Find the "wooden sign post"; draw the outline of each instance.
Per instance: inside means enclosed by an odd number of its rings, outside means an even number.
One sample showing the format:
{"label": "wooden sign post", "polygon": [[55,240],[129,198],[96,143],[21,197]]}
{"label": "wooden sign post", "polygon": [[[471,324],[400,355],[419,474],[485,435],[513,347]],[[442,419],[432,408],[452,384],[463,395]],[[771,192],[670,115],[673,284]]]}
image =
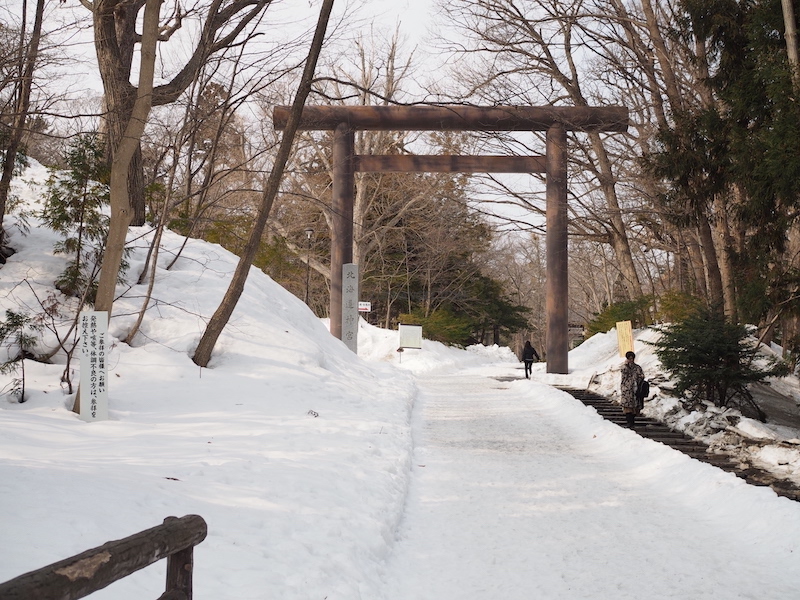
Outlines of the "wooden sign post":
{"label": "wooden sign post", "polygon": [[108,349],[106,340],[108,328],[108,311],[83,311],[80,316],[80,415],[81,419],[88,422],[104,420],[108,420],[108,390],[107,367]]}
{"label": "wooden sign post", "polygon": [[619,353],[620,357],[625,357],[626,353],[630,351],[634,351],[634,346],[632,329],[632,325],[631,321],[625,321],[621,322],[617,322],[616,325],[618,340]]}

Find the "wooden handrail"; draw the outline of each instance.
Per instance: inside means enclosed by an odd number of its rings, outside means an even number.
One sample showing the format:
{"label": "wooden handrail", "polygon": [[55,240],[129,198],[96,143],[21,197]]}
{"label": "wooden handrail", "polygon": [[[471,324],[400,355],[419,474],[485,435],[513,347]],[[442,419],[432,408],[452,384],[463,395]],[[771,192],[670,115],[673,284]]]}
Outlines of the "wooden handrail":
{"label": "wooden handrail", "polygon": [[122,539],[109,542],[101,546],[17,577],[4,583],[0,583],[0,599],[5,600],[77,600],[106,587],[112,583],[164,558],[168,559],[165,593],[157,600],[192,600],[193,547],[206,539],[207,525],[203,518],[197,515],[188,515],[180,518],[167,516],[163,524]]}

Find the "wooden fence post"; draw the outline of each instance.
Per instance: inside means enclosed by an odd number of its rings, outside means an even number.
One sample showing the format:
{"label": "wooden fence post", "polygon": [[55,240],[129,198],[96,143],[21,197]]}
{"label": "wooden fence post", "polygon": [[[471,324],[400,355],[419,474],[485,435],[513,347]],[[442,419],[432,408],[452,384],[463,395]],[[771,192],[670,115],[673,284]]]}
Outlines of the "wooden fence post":
{"label": "wooden fence post", "polygon": [[74,556],[19,576],[0,585],[0,600],[77,600],[106,587],[112,583],[164,558],[168,558],[166,591],[158,600],[191,600],[192,588],[193,547],[205,539],[207,532],[207,524],[199,515],[188,515],[180,518],[169,517],[160,525],[120,540],[112,541]]}
{"label": "wooden fence post", "polygon": [[[166,581],[165,594],[169,594],[177,591],[182,593],[186,600],[192,600],[193,564],[193,552],[194,546],[190,546],[185,549],[170,555],[167,559]],[[171,520],[176,520],[176,517],[167,517],[164,521],[165,524]]]}

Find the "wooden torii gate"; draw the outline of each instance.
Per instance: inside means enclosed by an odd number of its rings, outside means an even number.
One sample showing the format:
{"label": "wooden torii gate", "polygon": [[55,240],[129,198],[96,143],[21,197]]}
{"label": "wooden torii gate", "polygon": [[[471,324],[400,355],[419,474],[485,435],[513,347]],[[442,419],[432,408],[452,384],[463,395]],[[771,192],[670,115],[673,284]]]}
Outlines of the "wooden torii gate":
{"label": "wooden torii gate", "polygon": [[[333,130],[332,160],[333,164],[332,200],[333,216],[331,271],[330,328],[333,335],[342,339],[342,266],[352,262],[353,234],[354,176],[357,172],[490,172],[506,173],[525,172],[546,174],[546,309],[547,315],[546,348],[547,372],[566,374],[568,369],[567,169],[566,131],[625,132],[628,126],[628,110],[623,107],[546,107],[512,106],[484,107],[450,105],[446,106],[305,106],[299,125],[300,130]],[[354,135],[356,130],[541,131],[546,131],[546,155],[525,157],[513,156],[432,156],[410,155],[367,156],[354,154]],[[290,110],[288,106],[277,106],[273,113],[274,129],[283,130],[287,124]]]}

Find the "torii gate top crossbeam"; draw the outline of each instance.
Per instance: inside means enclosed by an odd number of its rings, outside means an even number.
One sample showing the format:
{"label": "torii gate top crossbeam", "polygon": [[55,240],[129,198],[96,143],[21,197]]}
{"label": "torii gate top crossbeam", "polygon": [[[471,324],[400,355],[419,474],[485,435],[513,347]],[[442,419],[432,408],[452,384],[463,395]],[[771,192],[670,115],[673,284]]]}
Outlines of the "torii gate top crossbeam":
{"label": "torii gate top crossbeam", "polygon": [[[339,124],[345,124],[354,130],[390,130],[509,131],[545,131],[554,125],[561,125],[568,131],[626,132],[629,122],[628,108],[622,107],[546,107],[512,106],[483,107],[452,105],[448,106],[308,106],[304,107],[299,126],[300,130],[334,130]],[[276,130],[284,130],[291,110],[288,106],[276,106],[273,112],[273,123]]]}

